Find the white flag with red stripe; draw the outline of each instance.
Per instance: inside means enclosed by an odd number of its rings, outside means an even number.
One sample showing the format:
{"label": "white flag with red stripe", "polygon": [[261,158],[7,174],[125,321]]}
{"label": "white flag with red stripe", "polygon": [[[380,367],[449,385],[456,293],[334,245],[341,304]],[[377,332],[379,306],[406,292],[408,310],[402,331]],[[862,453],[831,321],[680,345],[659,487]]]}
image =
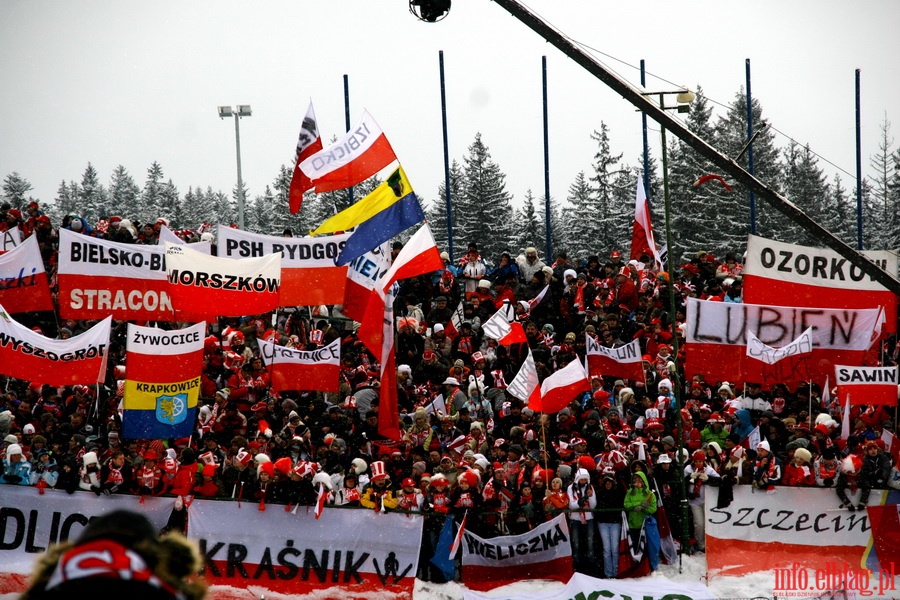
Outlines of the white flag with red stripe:
{"label": "white flag with red stripe", "polygon": [[326,486],[323,484],[319,484],[319,489],[315,509],[314,511],[315,519],[319,519],[324,509],[324,508],[328,494]]}
{"label": "white flag with red stripe", "polygon": [[635,213],[630,254],[630,260],[640,260],[641,256],[645,254],[653,257],[657,269],[662,268],[662,260],[654,238],[650,210],[643,184],[642,178],[638,177],[636,192]]}
{"label": "white flag with red stripe", "polygon": [[508,385],[506,389],[508,393],[522,401],[528,403],[535,393],[540,394],[539,380],[531,350],[529,348],[527,356],[515,377]]}
{"label": "white flag with red stripe", "polygon": [[444,265],[428,223],[424,224],[413,234],[396,256],[391,266],[385,274],[379,284],[385,292],[394,282],[443,269]]}
{"label": "white flag with red stripe", "polygon": [[452,560],[455,556],[459,549],[462,541],[466,523],[468,511],[466,511],[461,522],[459,526],[455,537],[451,546],[449,554],[449,558]]}
{"label": "white flag with red stripe", "polygon": [[529,407],[536,412],[555,413],[568,405],[577,395],[590,389],[590,385],[587,374],[581,361],[576,359],[569,362],[566,366],[547,377],[541,384],[539,396],[533,395],[529,403]]}
{"label": "white flag with red stripe", "polygon": [[514,307],[506,301],[489,319],[482,324],[482,332],[485,337],[497,340],[500,345],[510,345],[510,344],[527,342],[527,338],[521,323],[515,321]]}
{"label": "white flag with red stripe", "polygon": [[311,99],[306,115],[303,120],[297,143],[294,162],[294,167],[289,189],[289,209],[292,214],[299,212],[305,192],[313,188],[313,183],[310,179],[299,167],[302,162],[324,148],[323,147],[313,107]]}
{"label": "white flag with red stripe", "polygon": [[459,333],[461,326],[465,319],[464,316],[464,300],[461,300],[454,310],[449,321],[445,329],[445,335],[452,340],[456,338]]}
{"label": "white flag with red stripe", "polygon": [[530,307],[529,311],[532,310],[539,305],[546,295],[549,289],[549,285],[545,285],[545,287],[533,298],[527,301]]}

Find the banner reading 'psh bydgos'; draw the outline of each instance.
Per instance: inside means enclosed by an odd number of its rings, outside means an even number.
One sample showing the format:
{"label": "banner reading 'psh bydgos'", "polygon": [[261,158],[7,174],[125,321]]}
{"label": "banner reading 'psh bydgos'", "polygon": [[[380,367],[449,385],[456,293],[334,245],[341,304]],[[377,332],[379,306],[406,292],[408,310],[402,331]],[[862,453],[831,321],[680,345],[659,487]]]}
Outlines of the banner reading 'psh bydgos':
{"label": "banner reading 'psh bydgos'", "polygon": [[163,439],[186,437],[192,433],[196,408],[199,397],[205,323],[199,323],[185,329],[170,331],[128,324],[126,350],[127,374],[125,384],[123,410],[124,438]]}

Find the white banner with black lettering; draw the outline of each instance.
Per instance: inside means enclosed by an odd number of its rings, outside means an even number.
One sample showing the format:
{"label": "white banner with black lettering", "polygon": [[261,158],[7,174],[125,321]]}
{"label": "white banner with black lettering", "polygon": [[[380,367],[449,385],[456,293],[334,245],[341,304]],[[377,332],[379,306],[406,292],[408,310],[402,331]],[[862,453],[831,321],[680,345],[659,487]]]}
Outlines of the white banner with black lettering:
{"label": "white banner with black lettering", "polygon": [[507,600],[562,600],[612,598],[640,598],[644,600],[662,600],[666,599],[693,600],[708,600],[715,597],[705,585],[698,583],[684,583],[672,581],[662,577],[655,577],[644,580],[618,580],[600,579],[575,572],[564,586],[551,589],[547,588],[532,592],[514,591],[500,596],[495,593],[484,594],[463,587],[463,600],[496,600],[500,598]]}

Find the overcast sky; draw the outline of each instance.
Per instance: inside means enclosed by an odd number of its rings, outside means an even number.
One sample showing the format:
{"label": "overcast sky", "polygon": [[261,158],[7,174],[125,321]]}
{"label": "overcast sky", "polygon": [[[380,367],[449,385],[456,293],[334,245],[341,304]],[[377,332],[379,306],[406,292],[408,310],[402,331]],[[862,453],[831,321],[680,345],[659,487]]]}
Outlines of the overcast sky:
{"label": "overcast sky", "polygon": [[[165,0],[152,1],[2,0],[0,10],[0,179],[15,171],[33,183],[32,195],[45,202],[52,200],[61,181],[79,180],[90,161],[106,186],[114,168],[122,163],[142,187],[150,163],[157,161],[182,194],[195,185],[230,192],[236,181],[234,121],[217,117],[217,105],[251,104],[254,115],[240,122],[243,177],[252,199],[274,180],[280,165],[291,163],[302,118],[312,99],[324,142],[345,131],[344,76],[348,78],[351,123],[357,122],[364,108],[380,123],[419,196],[433,201],[444,178],[439,51],[444,54],[450,157],[461,160],[478,132],[507,178],[507,186],[518,204],[528,189],[543,196],[542,57],[548,58],[551,196],[563,200],[578,171],[588,171],[596,148],[589,135],[604,122],[609,126],[613,152],[624,152],[624,162],[637,166],[642,148],[641,121],[633,107],[491,0],[456,0],[447,19],[435,24],[419,22],[408,11],[408,0],[272,0],[264,2]],[[720,115],[745,83],[745,58],[751,61],[753,97],[761,102],[764,116],[779,130],[816,151],[829,177],[840,168],[847,188],[855,190],[855,69],[861,70],[863,172],[878,149],[885,114],[900,133],[900,35],[900,3],[895,0],[847,0],[726,2],[721,0],[615,2],[596,0],[532,0],[531,8],[571,39],[595,50],[595,56],[636,87],[640,85],[639,62],[645,59],[648,91],[669,90],[675,85],[701,86]],[[659,130],[651,121],[650,148],[658,158]]]}

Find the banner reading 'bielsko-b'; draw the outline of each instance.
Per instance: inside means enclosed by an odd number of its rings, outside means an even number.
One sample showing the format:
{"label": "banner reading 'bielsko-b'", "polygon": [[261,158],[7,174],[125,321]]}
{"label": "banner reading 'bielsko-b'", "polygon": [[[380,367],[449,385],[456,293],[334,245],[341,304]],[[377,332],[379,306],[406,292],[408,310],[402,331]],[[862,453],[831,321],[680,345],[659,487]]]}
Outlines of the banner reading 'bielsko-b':
{"label": "banner reading 'bielsko-b'", "polygon": [[273,254],[281,254],[281,277],[280,306],[311,306],[339,304],[343,303],[348,267],[336,267],[335,262],[349,237],[349,233],[311,237],[286,237],[263,235],[219,225],[217,229],[217,250],[220,257],[244,259]]}
{"label": "banner reading 'bielsko-b'", "polygon": [[281,255],[269,254],[257,258],[233,259],[209,256],[185,246],[166,243],[166,266],[176,320],[184,320],[178,317],[181,313],[205,315],[208,319],[218,316],[240,316],[264,313],[278,307],[281,276]]}
{"label": "banner reading 'bielsko-b'", "polygon": [[200,389],[205,323],[198,323],[187,328],[171,331],[128,324],[126,350],[127,369],[123,403],[123,436],[128,439],[169,439],[189,436],[192,432]]}

